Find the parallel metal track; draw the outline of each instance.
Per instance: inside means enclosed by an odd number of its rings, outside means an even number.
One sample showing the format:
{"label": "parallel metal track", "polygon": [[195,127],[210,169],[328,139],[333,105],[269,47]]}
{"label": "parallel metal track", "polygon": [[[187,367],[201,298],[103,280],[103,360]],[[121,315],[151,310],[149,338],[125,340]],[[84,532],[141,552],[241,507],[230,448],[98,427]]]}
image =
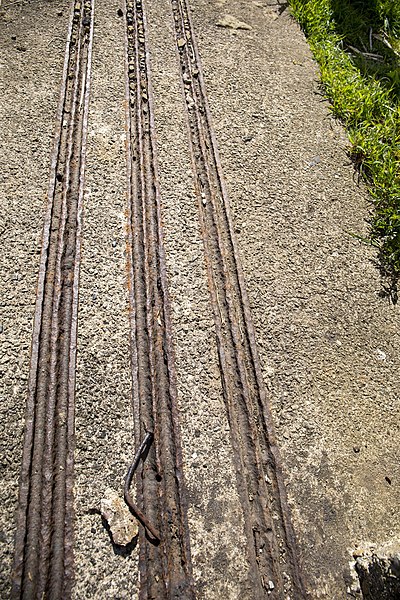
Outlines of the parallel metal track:
{"label": "parallel metal track", "polygon": [[160,535],[161,541],[157,546],[141,527],[139,564],[141,599],[193,598],[191,565],[185,494],[182,473],[182,458],[177,409],[175,375],[161,221],[161,201],[158,182],[155,147],[152,94],[146,36],[146,24],[141,0],[127,0],[126,5],[126,95],[127,117],[128,195],[129,229],[128,240],[128,253],[130,277],[131,334],[133,389],[133,403],[136,443],[140,443],[148,430],[154,432],[154,440],[138,478],[137,503]]}
{"label": "parallel metal track", "polygon": [[187,0],[171,0],[189,130],[190,145],[210,289],[211,301],[214,313],[221,373],[235,459],[239,493],[243,507],[250,563],[250,578],[255,598],[303,598],[305,595],[276,442],[256,347],[254,330],[234,236],[228,198],[225,187],[209,110],[202,71]]}
{"label": "parallel metal track", "polygon": [[66,598],[70,596],[73,578],[72,532],[73,510],[73,495],[74,402],[79,270],[80,266],[81,228],[93,28],[93,0],[81,0],[73,3],[67,42],[54,148],[51,160],[51,172],[40,265],[33,336],[18,513],[12,588],[12,598]]}

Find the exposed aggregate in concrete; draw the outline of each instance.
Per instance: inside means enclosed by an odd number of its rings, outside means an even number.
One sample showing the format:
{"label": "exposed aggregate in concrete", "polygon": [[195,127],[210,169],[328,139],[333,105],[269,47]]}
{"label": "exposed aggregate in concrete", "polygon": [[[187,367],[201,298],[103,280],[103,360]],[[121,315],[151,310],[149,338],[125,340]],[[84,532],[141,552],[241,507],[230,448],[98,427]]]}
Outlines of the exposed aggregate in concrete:
{"label": "exposed aggregate in concrete", "polygon": [[0,233],[1,241],[0,264],[0,453],[1,457],[0,514],[0,598],[9,597],[15,526],[15,512],[18,498],[19,476],[22,454],[23,434],[33,319],[41,240],[49,177],[49,159],[53,142],[53,134],[59,93],[69,10],[54,4],[40,1],[33,4],[4,4],[0,8],[0,33],[1,45],[0,68],[0,129],[1,133],[0,152]]}
{"label": "exposed aggregate in concrete", "polygon": [[161,190],[163,201],[163,220],[175,347],[179,404],[183,445],[185,477],[189,495],[189,521],[193,567],[198,598],[252,598],[247,581],[248,572],[241,506],[236,488],[236,478],[233,466],[229,427],[223,400],[216,346],[216,338],[210,304],[196,197],[194,192],[182,93],[180,85],[172,17],[169,2],[147,3],[147,17],[150,45]]}
{"label": "exposed aggregate in concrete", "polygon": [[125,137],[124,23],[116,12],[122,8],[119,1],[106,2],[98,0],[95,7],[95,28],[93,52],[93,69],[89,120],[86,189],[85,195],[78,335],[78,351],[76,409],[76,450],[75,461],[76,533],[75,556],[76,583],[73,594],[76,599],[95,598],[131,598],[135,596],[137,581],[137,549],[134,544],[124,549],[114,547],[99,512],[101,499],[111,491],[123,497],[124,478],[135,453],[131,396],[128,302],[125,249],[126,233],[126,170]]}
{"label": "exposed aggregate in concrete", "polygon": [[[286,10],[264,0],[193,0],[191,4],[218,143],[235,219],[235,227],[288,486],[288,492],[311,598],[345,599],[354,547],[372,544],[383,545],[399,537],[399,395],[397,389],[399,366],[398,308],[379,297],[379,275],[371,261],[373,254],[347,233],[361,230],[369,209],[365,190],[357,186],[345,152],[347,141],[341,127],[333,121],[318,90],[318,72],[302,34]],[[125,246],[126,208],[124,130],[123,19],[117,14],[123,3],[96,1],[92,94],[90,111],[78,339],[77,397],[75,598],[135,598],[137,586],[137,548],[131,548],[124,554],[114,548],[97,510],[107,489],[122,492],[123,478],[134,453]],[[194,572],[199,598],[249,598],[243,519],[236,488],[228,426],[224,406],[191,170],[169,1],[147,2],[167,263],[173,320],[185,472],[189,495],[189,516]],[[8,597],[23,428],[35,292],[55,114],[57,105],[69,8],[39,1],[0,7],[2,54],[0,61],[1,192],[0,415],[2,482],[0,489],[0,597]],[[219,25],[238,21],[251,27],[238,29]]]}
{"label": "exposed aggregate in concrete", "polygon": [[[348,234],[363,230],[368,211],[365,190],[357,185],[345,152],[347,141],[341,127],[329,116],[327,104],[319,94],[317,69],[301,32],[286,11],[280,14],[265,2],[218,2],[210,9],[209,4],[199,0],[193,3],[194,19],[223,166],[235,215],[235,223],[262,361],[271,399],[279,443],[282,453],[289,492],[311,597],[341,599],[346,596],[351,549],[364,540],[378,543],[399,538],[400,524],[397,507],[400,499],[399,474],[398,309],[379,297],[380,283],[371,252]],[[253,28],[247,31],[233,31],[215,26],[225,13],[230,13]]]}

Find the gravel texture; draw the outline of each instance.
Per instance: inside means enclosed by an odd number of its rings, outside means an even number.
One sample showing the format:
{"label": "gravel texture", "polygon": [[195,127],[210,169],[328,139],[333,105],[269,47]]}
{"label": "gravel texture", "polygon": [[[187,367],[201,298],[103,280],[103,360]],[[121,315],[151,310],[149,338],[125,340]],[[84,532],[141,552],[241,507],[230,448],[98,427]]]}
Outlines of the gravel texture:
{"label": "gravel texture", "polygon": [[[366,191],[358,186],[345,152],[347,140],[341,127],[332,119],[318,88],[318,71],[302,34],[282,3],[269,6],[267,0],[192,0],[193,18],[224,171],[268,390],[310,597],[342,600],[354,585],[354,564],[359,547],[384,547],[400,537],[400,473],[398,308],[380,297],[380,282],[371,251],[348,234],[364,230],[368,207]],[[114,546],[99,513],[102,498],[122,491],[123,480],[134,453],[126,264],[126,192],[124,86],[124,23],[119,0],[96,1],[92,88],[90,107],[79,318],[76,408],[75,563],[76,574],[75,599],[135,598],[137,590],[137,549],[134,543],[124,551]],[[189,497],[189,519],[194,575],[199,598],[251,598],[241,505],[237,493],[228,422],[225,413],[193,181],[169,0],[146,0],[154,94],[167,266],[171,301],[185,474]],[[30,346],[41,237],[49,174],[49,161],[62,66],[69,8],[39,0],[0,6],[0,30],[3,51],[0,60],[0,128],[0,229],[2,240],[0,287],[0,431],[2,482],[0,489],[0,597],[8,597]]]}
{"label": "gravel texture", "polygon": [[[224,171],[234,211],[236,228],[262,361],[286,473],[289,494],[311,598],[346,598],[352,549],[364,541],[380,544],[398,538],[400,532],[399,507],[399,401],[398,388],[399,358],[398,309],[380,297],[380,280],[371,252],[347,233],[363,230],[368,211],[365,191],[357,186],[345,152],[347,141],[342,129],[334,122],[318,90],[318,71],[301,32],[286,11],[279,11],[263,2],[218,2],[211,6],[201,0],[193,2],[194,19]],[[227,13],[253,27],[247,31],[218,28],[215,24]]]}
{"label": "gravel texture", "polygon": [[247,583],[248,568],[241,507],[236,487],[236,478],[232,462],[232,453],[227,416],[224,408],[216,345],[216,337],[210,303],[196,198],[194,192],[182,93],[180,83],[170,2],[164,2],[148,3],[147,13],[155,107],[155,118],[158,146],[167,266],[173,321],[179,405],[181,422],[185,477],[189,495],[189,524],[193,566],[197,592],[200,598],[250,598]]}
{"label": "gravel texture", "polygon": [[10,581],[15,525],[14,517],[18,497],[19,475],[22,452],[24,420],[33,318],[43,222],[49,177],[49,164],[64,54],[64,42],[69,10],[51,3],[38,1],[34,3],[4,4],[0,7],[0,36],[1,40],[0,73],[0,128],[1,132],[0,153],[0,234],[1,238],[0,273],[0,450],[1,457],[0,514],[0,598],[9,598]]}
{"label": "gravel texture", "polygon": [[89,109],[88,144],[79,313],[76,418],[75,495],[76,499],[75,554],[76,583],[74,593],[75,599],[96,598],[134,598],[137,581],[137,549],[134,543],[124,548],[114,546],[99,513],[101,500],[113,492],[123,497],[124,478],[135,453],[131,396],[128,302],[125,249],[126,228],[126,172],[125,133],[124,22],[117,12],[122,6],[121,2],[99,0],[95,6],[95,31],[93,51],[91,102]]}

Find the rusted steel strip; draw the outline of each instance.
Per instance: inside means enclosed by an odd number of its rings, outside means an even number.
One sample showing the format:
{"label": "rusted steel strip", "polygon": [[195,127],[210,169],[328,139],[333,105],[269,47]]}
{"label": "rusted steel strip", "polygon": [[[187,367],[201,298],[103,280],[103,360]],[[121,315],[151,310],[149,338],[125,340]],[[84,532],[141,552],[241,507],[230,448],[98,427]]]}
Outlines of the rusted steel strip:
{"label": "rusted steel strip", "polygon": [[171,0],[187,118],[193,168],[213,311],[216,330],[221,373],[235,459],[239,493],[243,507],[250,565],[249,576],[256,598],[305,598],[305,593],[294,534],[287,501],[279,454],[275,439],[271,414],[265,391],[255,340],[255,336],[234,234],[227,192],[225,186],[209,109],[199,55],[187,0]]}
{"label": "rusted steel strip", "polygon": [[142,0],[127,0],[125,6],[126,30],[126,98],[127,124],[128,202],[128,261],[129,265],[133,399],[135,426],[135,437],[138,445],[148,429],[154,432],[154,442],[150,449],[137,484],[137,504],[159,533],[161,541],[159,545],[153,545],[143,529],[140,533],[140,553],[139,557],[140,585],[139,595],[140,599],[155,598],[171,598],[190,599],[194,597],[193,590],[185,490],[183,479],[180,434],[177,410],[176,384],[161,220],[161,201],[157,172],[152,95],[146,35],[146,25]]}
{"label": "rusted steel strip", "polygon": [[21,472],[12,590],[12,598],[66,598],[70,596],[73,578],[72,533],[73,510],[72,506],[74,429],[74,407],[78,290],[84,177],[94,15],[93,0],[73,2],[67,41],[51,169],[47,211],[45,218],[33,334],[23,457]]}
{"label": "rusted steel strip", "polygon": [[133,514],[146,529],[150,534],[155,542],[160,542],[160,535],[148,519],[135,504],[130,494],[130,488],[134,474],[139,465],[140,459],[144,458],[154,438],[154,434],[151,432],[147,432],[145,437],[138,450],[137,451],[133,461],[129,468],[125,479],[124,488],[124,499]]}

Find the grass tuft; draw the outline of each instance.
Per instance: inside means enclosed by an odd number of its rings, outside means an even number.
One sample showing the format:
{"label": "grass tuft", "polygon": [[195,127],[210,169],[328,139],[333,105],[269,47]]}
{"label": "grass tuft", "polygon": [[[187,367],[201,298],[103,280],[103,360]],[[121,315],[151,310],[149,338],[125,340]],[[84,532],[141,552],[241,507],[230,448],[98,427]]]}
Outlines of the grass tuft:
{"label": "grass tuft", "polygon": [[357,169],[369,188],[373,201],[373,210],[370,217],[370,229],[367,241],[378,249],[381,272],[390,282],[390,288],[395,296],[400,272],[400,1],[390,0],[288,0],[294,15],[305,32],[314,55],[320,66],[321,78],[325,94],[330,99],[332,113],[343,121],[348,131],[351,145],[349,153]]}

